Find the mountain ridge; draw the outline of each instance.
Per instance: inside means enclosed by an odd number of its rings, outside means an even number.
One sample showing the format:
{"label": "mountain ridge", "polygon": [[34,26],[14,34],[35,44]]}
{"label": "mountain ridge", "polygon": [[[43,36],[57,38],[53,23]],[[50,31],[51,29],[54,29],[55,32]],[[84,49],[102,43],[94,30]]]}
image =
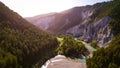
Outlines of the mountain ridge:
{"label": "mountain ridge", "polygon": [[[108,15],[110,11],[109,10],[110,5],[111,7],[111,3],[109,2],[101,2],[103,3],[98,3],[93,5],[89,5],[80,7],[75,7],[71,9],[69,9],[60,13],[55,14],[57,15],[53,15],[50,17],[49,15],[43,18],[41,18],[37,19],[37,22],[34,21],[35,18],[33,17],[32,19],[34,20],[27,19],[27,20],[35,25],[40,28],[47,32],[49,32],[57,34],[69,34],[75,37],[80,38],[85,41],[88,42],[97,41],[99,46],[103,45],[103,46],[107,44],[113,37],[112,31],[108,28],[111,28],[108,26],[112,19],[112,17],[111,19],[109,15],[108,17]],[[105,25],[100,25],[100,24],[96,26],[96,27],[90,26],[90,24],[93,24],[94,25],[99,22],[100,23],[99,21],[103,22],[103,24],[105,20],[106,26],[106,31],[104,31],[103,27],[105,27]],[[99,34],[101,31],[102,35],[102,36],[100,37],[105,36],[103,39],[99,38],[100,34]],[[90,35],[93,34],[93,35],[96,34],[97,38],[94,38],[94,37]],[[94,32],[89,31],[90,27],[92,28],[91,30],[95,32],[94,34],[92,33]],[[86,28],[83,28],[82,24],[86,25],[84,27]],[[97,28],[98,27],[100,27],[99,29],[95,30],[93,30]],[[108,18],[108,20],[106,20],[104,19]],[[107,41],[106,38],[109,38]],[[49,17],[48,19],[46,18]],[[42,21],[43,20],[45,21]],[[48,26],[45,26],[46,25]],[[80,28],[82,29],[79,29]],[[75,30],[72,30],[73,29]],[[107,33],[104,33],[105,32]]]}

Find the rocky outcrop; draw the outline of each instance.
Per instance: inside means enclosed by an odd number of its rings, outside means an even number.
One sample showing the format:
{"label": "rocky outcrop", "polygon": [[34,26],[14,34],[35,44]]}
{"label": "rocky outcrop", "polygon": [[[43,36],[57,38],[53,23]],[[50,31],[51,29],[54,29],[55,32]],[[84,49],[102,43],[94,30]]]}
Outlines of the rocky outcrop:
{"label": "rocky outcrop", "polygon": [[99,46],[104,46],[102,45],[106,44],[112,39],[113,35],[109,27],[109,24],[112,19],[110,17],[106,16],[107,17],[104,17],[101,19],[97,21],[94,21],[96,22],[89,24],[91,23],[86,22],[80,25],[74,26],[76,27],[70,28],[71,29],[67,30],[67,33],[73,35],[75,37],[79,37],[83,40],[87,42],[91,42],[95,40],[98,41]]}

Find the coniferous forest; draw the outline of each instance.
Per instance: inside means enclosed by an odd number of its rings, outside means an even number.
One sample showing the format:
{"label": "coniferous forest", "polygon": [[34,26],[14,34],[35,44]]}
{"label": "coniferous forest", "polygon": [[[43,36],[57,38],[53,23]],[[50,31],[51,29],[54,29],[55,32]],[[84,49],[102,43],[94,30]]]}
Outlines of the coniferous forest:
{"label": "coniferous forest", "polygon": [[40,66],[48,59],[55,55],[55,51],[54,51],[58,45],[56,38],[55,38],[51,35],[41,30],[35,26],[31,24],[25,20],[20,16],[16,13],[11,10],[2,3],[0,1],[0,68],[29,68],[33,67],[36,63],[37,62],[39,61],[42,64],[39,64]]}

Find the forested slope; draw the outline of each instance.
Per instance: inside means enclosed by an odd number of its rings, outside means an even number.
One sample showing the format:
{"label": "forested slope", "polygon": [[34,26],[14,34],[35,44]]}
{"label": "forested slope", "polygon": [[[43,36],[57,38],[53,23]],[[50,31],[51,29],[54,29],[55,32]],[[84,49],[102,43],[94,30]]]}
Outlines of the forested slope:
{"label": "forested slope", "polygon": [[111,6],[112,6],[110,10],[109,11],[110,13],[108,15],[113,18],[113,19],[110,24],[110,26],[114,34],[115,38],[109,43],[108,47],[104,48],[101,48],[99,49],[95,52],[94,53],[92,58],[87,59],[87,68],[120,68],[120,0],[115,0],[111,1]]}
{"label": "forested slope", "polygon": [[41,63],[40,66],[48,59],[54,55],[55,55],[54,49],[55,50],[58,44],[57,45],[57,40],[53,37],[45,32],[41,30],[35,26],[31,24],[25,20],[20,16],[16,13],[11,10],[2,3],[0,1],[0,68],[30,68],[39,61]]}

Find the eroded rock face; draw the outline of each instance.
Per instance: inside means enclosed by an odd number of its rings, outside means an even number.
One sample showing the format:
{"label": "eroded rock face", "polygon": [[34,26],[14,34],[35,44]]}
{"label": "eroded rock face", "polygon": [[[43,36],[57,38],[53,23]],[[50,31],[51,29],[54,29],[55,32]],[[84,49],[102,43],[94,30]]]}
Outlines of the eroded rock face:
{"label": "eroded rock face", "polygon": [[110,29],[109,28],[109,24],[112,19],[110,17],[106,16],[107,17],[104,17],[101,19],[97,21],[96,21],[93,23],[86,22],[80,25],[75,26],[75,27],[71,28],[65,32],[69,34],[70,34],[76,37],[81,37],[81,39],[85,40],[83,41],[91,42],[95,40],[98,41],[99,46],[102,46],[107,43],[112,39],[113,35]]}

